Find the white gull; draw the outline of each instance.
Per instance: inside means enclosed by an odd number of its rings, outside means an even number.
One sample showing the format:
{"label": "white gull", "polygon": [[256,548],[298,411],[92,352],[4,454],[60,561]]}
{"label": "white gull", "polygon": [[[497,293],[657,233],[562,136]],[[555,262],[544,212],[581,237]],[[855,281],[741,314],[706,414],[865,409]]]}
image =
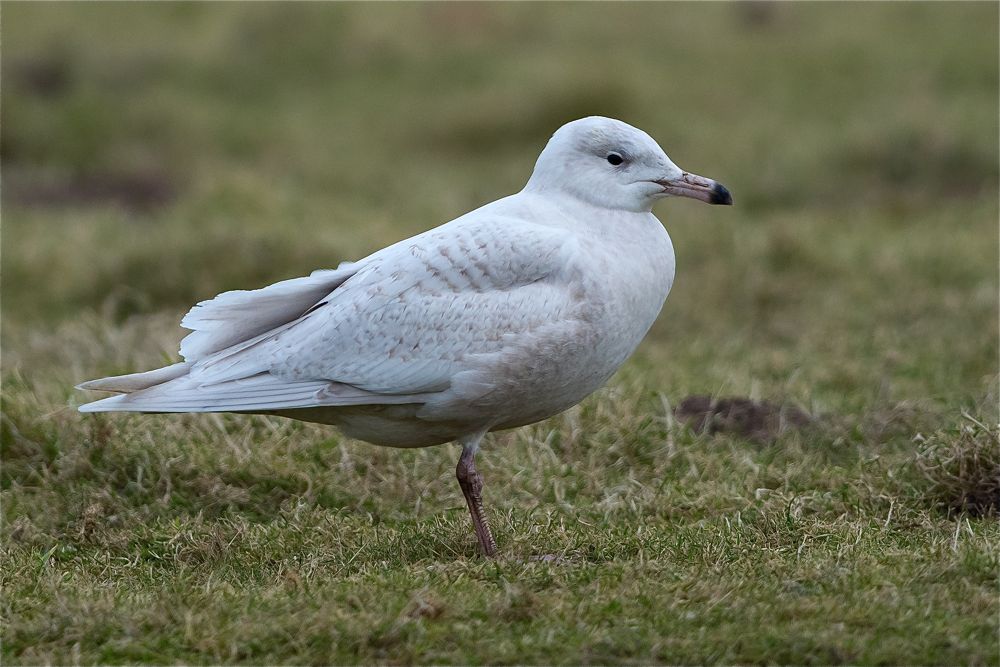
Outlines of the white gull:
{"label": "white gull", "polygon": [[473,461],[484,434],[536,422],[568,409],[602,386],[634,351],[658,315],[673,282],[676,261],[670,237],[650,210],[657,199],[681,195],[714,204],[732,204],[730,194],[720,183],[680,170],[648,134],[616,119],[591,117],[568,123],[556,131],[540,155],[525,189],[357,261],[251,291],[230,291],[195,306],[180,323],[192,332],[180,343],[183,362],[151,371],[84,382],[79,388],[122,393],[80,407],[81,412],[232,412],[273,414],[338,426],[346,435],[387,447],[421,447],[456,441],[464,447],[456,470],[483,553],[491,557],[498,550],[481,505],[482,480]]}

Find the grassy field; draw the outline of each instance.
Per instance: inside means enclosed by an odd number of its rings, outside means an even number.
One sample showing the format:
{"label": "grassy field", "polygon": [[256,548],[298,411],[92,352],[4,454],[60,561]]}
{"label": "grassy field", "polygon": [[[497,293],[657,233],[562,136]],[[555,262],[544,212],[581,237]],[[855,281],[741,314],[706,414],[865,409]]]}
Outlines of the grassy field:
{"label": "grassy field", "polygon": [[[774,4],[5,4],[2,31],[2,658],[5,664],[78,663],[726,663],[998,665],[1000,448],[998,437],[998,7],[996,3]],[[657,207],[677,246],[678,276],[662,315],[640,350],[608,387],[562,417],[490,438],[478,460],[502,559],[481,560],[454,472],[457,446],[398,452],[346,440],[330,429],[263,417],[79,415],[81,380],[159,366],[176,358],[179,318],[192,303],[228,289],[250,288],[356,258],[520,188],[549,134],[566,120],[590,114],[615,115],[650,132],[678,164],[726,183],[735,196],[732,210],[673,200]],[[750,430],[733,418],[696,431],[674,409],[695,394],[793,406],[811,417],[806,426]]]}

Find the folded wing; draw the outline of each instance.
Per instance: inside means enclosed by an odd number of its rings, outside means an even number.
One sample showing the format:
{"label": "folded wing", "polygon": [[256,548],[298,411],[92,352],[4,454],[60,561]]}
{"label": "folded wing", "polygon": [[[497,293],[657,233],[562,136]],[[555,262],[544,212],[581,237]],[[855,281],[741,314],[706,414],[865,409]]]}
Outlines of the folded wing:
{"label": "folded wing", "polygon": [[491,218],[458,225],[461,219],[389,247],[349,267],[284,282],[253,292],[230,292],[198,305],[184,318],[183,325],[194,329],[181,346],[187,366],[183,375],[139,391],[83,406],[82,411],[127,410],[154,412],[255,411],[323,406],[419,402],[449,387],[455,375],[468,368],[471,358],[501,351],[512,335],[526,334],[555,320],[572,318],[576,304],[564,274],[571,245],[565,232],[512,219]]}
{"label": "folded wing", "polygon": [[240,290],[225,292],[211,299],[199,303],[190,310],[181,321],[181,326],[193,331],[181,341],[180,353],[186,361],[194,362],[241,342],[249,340],[298,318],[355,273],[354,265],[348,263],[335,270],[315,270],[310,276],[282,281],[258,290]]}

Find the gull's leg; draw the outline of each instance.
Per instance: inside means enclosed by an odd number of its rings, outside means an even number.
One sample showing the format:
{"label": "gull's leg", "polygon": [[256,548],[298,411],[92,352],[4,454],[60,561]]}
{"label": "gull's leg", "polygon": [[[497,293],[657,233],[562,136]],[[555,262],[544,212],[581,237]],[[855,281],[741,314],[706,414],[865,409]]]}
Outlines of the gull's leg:
{"label": "gull's leg", "polygon": [[488,524],[482,504],[482,491],[483,483],[482,478],[475,466],[474,458],[483,434],[479,433],[472,437],[460,441],[463,446],[463,450],[456,469],[456,475],[468,505],[472,519],[475,532],[484,555],[491,558],[497,554],[497,546]]}

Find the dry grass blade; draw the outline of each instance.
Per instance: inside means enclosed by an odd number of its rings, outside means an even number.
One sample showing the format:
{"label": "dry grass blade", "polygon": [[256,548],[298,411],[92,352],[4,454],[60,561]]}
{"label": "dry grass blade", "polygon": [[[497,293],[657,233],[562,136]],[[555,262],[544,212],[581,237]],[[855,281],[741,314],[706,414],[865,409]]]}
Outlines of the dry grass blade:
{"label": "dry grass blade", "polygon": [[986,424],[964,411],[963,420],[955,429],[939,431],[927,437],[921,437],[916,466],[926,482],[925,496],[932,503],[947,510],[950,514],[965,513],[978,517],[1000,513],[1000,426]]}

